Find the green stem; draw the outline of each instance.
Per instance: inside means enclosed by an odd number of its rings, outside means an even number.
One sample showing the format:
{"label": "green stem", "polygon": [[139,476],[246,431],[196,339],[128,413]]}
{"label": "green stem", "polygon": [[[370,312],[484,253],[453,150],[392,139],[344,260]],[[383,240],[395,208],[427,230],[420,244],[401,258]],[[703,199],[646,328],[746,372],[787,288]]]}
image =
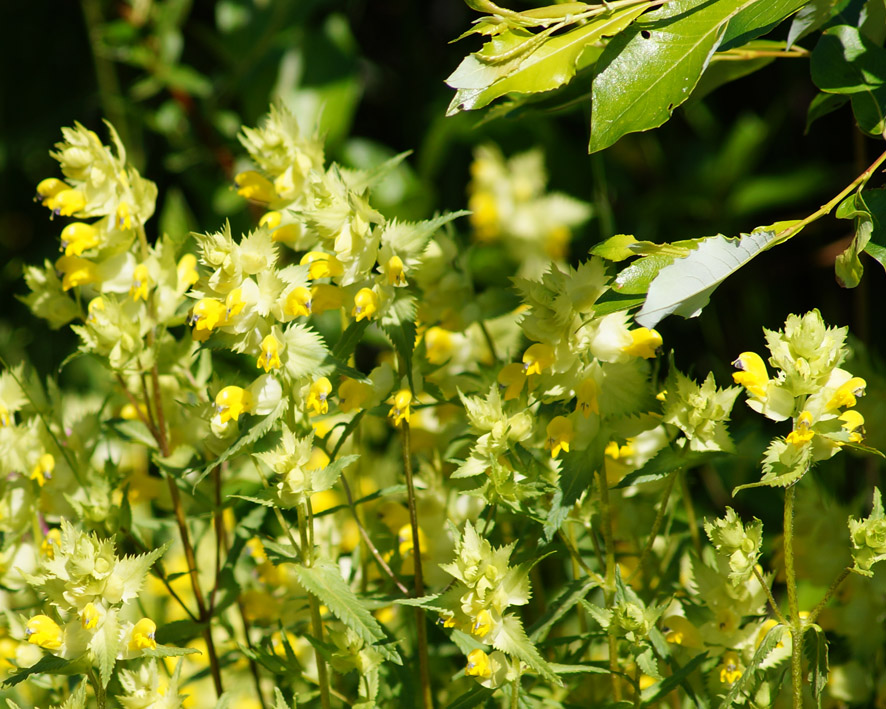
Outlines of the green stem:
{"label": "green stem", "polygon": [[805,226],[828,214],[847,196],[854,190],[862,188],[881,164],[886,160],[886,152],[884,152],[862,173],[858,177],[831,200],[816,211],[802,220],[788,227],[777,234],[777,243],[782,243],[801,231]]}
{"label": "green stem", "polygon": [[[407,499],[412,536],[414,565],[415,569],[414,580],[414,589],[416,597],[421,597],[425,595],[422,569],[422,548],[420,542],[411,454],[410,430],[408,421],[404,420],[401,424],[403,444],[402,450],[404,470],[407,487]],[[433,705],[430,677],[426,622],[424,611],[421,607],[415,607],[417,631],[417,647],[419,658],[419,667],[422,692],[422,706],[426,709],[431,709]]]}
{"label": "green stem", "polygon": [[647,541],[642,550],[636,567],[628,578],[627,583],[629,583],[642,568],[648,555],[661,528],[663,522],[670,496],[673,490],[674,484],[677,478],[678,471],[672,471],[668,476],[664,493],[660,502],[658,510]]}
{"label": "green stem", "polygon": [[773,596],[769,587],[765,582],[759,570],[754,565],[753,572],[759,583],[766,593],[769,604],[779,623],[786,627],[790,627],[790,625],[785,618]]}
{"label": "green stem", "polygon": [[[606,607],[611,608],[615,593],[615,578],[616,566],[610,502],[608,493],[609,489],[604,470],[597,471],[605,553],[605,574],[604,595]],[[618,672],[617,641],[615,635],[610,631],[608,639],[610,677],[612,684],[613,697],[616,702],[620,701],[622,695]]]}
{"label": "green stem", "polygon": [[794,561],[793,538],[793,518],[796,486],[792,485],[785,490],[784,516],[784,548],[786,580],[789,606],[789,626],[792,638],[792,650],[791,667],[793,702],[794,709],[802,709],[803,698],[802,693],[802,648],[804,627],[799,615],[799,606]]}
{"label": "green stem", "polygon": [[98,709],[105,709],[106,705],[106,690],[101,681],[92,668],[88,672],[88,678],[93,688],[96,699],[96,702]]}
{"label": "green stem", "polygon": [[805,620],[805,624],[807,627],[815,622],[817,618],[841,585],[851,572],[851,568],[848,567],[843,569],[831,585],[822,599],[813,609],[809,614]]}
{"label": "green stem", "polygon": [[[314,550],[309,540],[307,519],[310,515],[310,500],[298,504],[297,515],[300,541],[303,553],[302,560],[305,566],[309,568],[314,564]],[[330,709],[330,688],[327,667],[319,648],[315,648],[315,657],[317,665],[322,707],[326,709]],[[312,629],[315,638],[322,643],[323,639],[323,627],[318,600],[313,594],[309,594],[309,601],[311,617]]]}
{"label": "green stem", "polygon": [[700,557],[702,552],[702,546],[698,523],[691,494],[690,493],[684,469],[679,469],[678,474],[682,501],[687,518],[687,524],[696,554]]}

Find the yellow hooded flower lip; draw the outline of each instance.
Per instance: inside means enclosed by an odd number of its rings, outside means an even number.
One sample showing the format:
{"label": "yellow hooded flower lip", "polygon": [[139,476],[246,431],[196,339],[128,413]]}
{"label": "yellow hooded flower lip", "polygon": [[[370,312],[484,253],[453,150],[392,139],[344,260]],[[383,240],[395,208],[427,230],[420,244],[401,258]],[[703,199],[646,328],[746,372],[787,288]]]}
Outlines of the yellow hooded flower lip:
{"label": "yellow hooded flower lip", "polygon": [[741,371],[732,374],[735,383],[744,386],[750,394],[757,398],[765,398],[769,381],[768,372],[762,358],[754,352],[743,352],[732,364]]}
{"label": "yellow hooded flower lip", "polygon": [[56,549],[61,547],[61,531],[57,528],[51,528],[46,534],[40,545],[40,551],[43,556],[48,559],[53,559],[55,556]]}
{"label": "yellow hooded flower lip", "polygon": [[591,413],[599,413],[599,408],[597,396],[598,389],[596,381],[593,377],[586,377],[578,386],[576,392],[576,412],[580,412],[584,418],[588,418]]}
{"label": "yellow hooded flower lip", "polygon": [[63,639],[63,632],[57,623],[48,616],[40,614],[29,619],[26,625],[26,634],[28,642],[39,646],[49,650],[56,650],[61,647]]}
{"label": "yellow hooded flower lip", "polygon": [[838,388],[826,405],[826,410],[831,411],[840,408],[851,408],[855,406],[858,398],[864,396],[866,385],[866,381],[860,377],[852,377]]}
{"label": "yellow hooded flower lip", "polygon": [[663,342],[661,335],[656,330],[643,327],[629,331],[632,338],[632,343],[622,348],[622,352],[632,356],[640,357],[646,359],[650,359],[656,357],[656,352]]}
{"label": "yellow hooded flower lip", "polygon": [[249,391],[237,386],[227,386],[218,393],[215,400],[215,406],[222,424],[226,423],[231,420],[237,421],[243,413],[248,413],[253,408],[253,398]]}
{"label": "yellow hooded flower lip", "polygon": [[177,290],[182,293],[199,280],[199,274],[197,270],[197,260],[195,255],[189,253],[182,256],[177,265]]}
{"label": "yellow hooded flower lip", "polygon": [[94,604],[90,602],[81,610],[80,614],[81,624],[84,629],[88,630],[96,628],[101,617],[101,614]]}
{"label": "yellow hooded flower lip", "polygon": [[454,348],[453,333],[440,327],[435,326],[430,328],[425,332],[424,337],[426,349],[426,355],[429,362],[435,365],[442,365],[451,358]]}
{"label": "yellow hooded flower lip", "polygon": [[54,216],[72,216],[83,209],[87,203],[85,195],[81,191],[73,189],[67,188],[61,190],[44,200],[43,204],[52,211]]}
{"label": "yellow hooded flower lip", "polygon": [[519,396],[526,381],[526,375],[525,366],[520,363],[510,363],[501,368],[497,377],[497,381],[500,387],[505,388],[504,399],[506,401],[514,399]]}
{"label": "yellow hooded flower lip", "polygon": [[404,420],[407,424],[410,419],[410,405],[413,397],[410,389],[401,389],[392,397],[391,402],[393,405],[389,412],[388,416],[392,418],[395,426],[400,425]]}
{"label": "yellow hooded flower lip", "polygon": [[286,297],[283,309],[285,315],[292,317],[309,316],[312,312],[312,295],[311,290],[303,286],[298,286],[291,291]]}
{"label": "yellow hooded flower lip", "polygon": [[328,413],[328,397],[332,390],[332,386],[327,377],[321,377],[312,383],[309,392],[306,402],[311,415],[321,415]]}
{"label": "yellow hooded flower lip", "polygon": [[266,373],[273,369],[281,368],[281,361],[279,355],[280,343],[274,335],[268,335],[263,340],[261,344],[261,353],[257,361],[257,368],[263,368]]}
{"label": "yellow hooded flower lip", "polygon": [[204,330],[210,332],[215,328],[226,324],[226,306],[218,300],[211,298],[203,298],[196,303],[192,310],[190,322],[194,327],[196,332]]}
{"label": "yellow hooded flower lip", "polygon": [[465,670],[465,675],[469,676],[486,678],[490,677],[492,673],[489,658],[483,650],[478,648],[470,652],[467,659],[468,661]]}
{"label": "yellow hooded flower lip", "polygon": [[860,413],[853,409],[849,409],[841,414],[837,419],[843,422],[842,428],[849,432],[849,441],[852,443],[862,443],[865,434],[864,427],[864,417]]}
{"label": "yellow hooded flower lip", "polygon": [[50,480],[55,467],[55,457],[48,453],[44,453],[40,457],[31,474],[29,479],[37,481],[39,487],[43,487],[46,481]]}
{"label": "yellow hooded flower lip", "polygon": [[237,193],[246,199],[264,203],[269,203],[277,200],[277,194],[272,182],[256,171],[250,170],[237,174],[234,181]]}
{"label": "yellow hooded flower lip", "polygon": [[309,279],[314,280],[321,278],[334,278],[343,275],[344,271],[343,266],[336,256],[325,252],[316,251],[312,251],[305,254],[300,261],[300,265],[309,265]]}
{"label": "yellow hooded flower lip", "polygon": [[345,377],[339,386],[338,392],[339,408],[342,412],[347,413],[357,410],[361,410],[372,395],[372,387],[368,384],[351,378]]}
{"label": "yellow hooded flower lip", "polygon": [[125,202],[122,202],[117,206],[115,223],[117,227],[122,230],[127,230],[133,228],[132,212],[129,204]]}
{"label": "yellow hooded flower lip", "polygon": [[74,287],[94,283],[99,281],[99,276],[96,264],[89,260],[78,256],[70,256],[66,255],[61,257],[56,261],[55,266],[58,272],[62,274],[62,287],[64,291],[69,290]]}
{"label": "yellow hooded flower lip", "polygon": [[470,630],[471,634],[479,638],[487,636],[494,626],[495,622],[493,617],[489,610],[483,608],[476,616],[471,626]]}
{"label": "yellow hooded flower lip", "polygon": [[148,268],[146,264],[139,264],[134,270],[132,284],[129,291],[129,295],[134,301],[143,300],[147,301],[150,289],[152,285]]}
{"label": "yellow hooded flower lip", "polygon": [[156,628],[155,622],[149,618],[143,618],[136,623],[132,629],[131,636],[128,646],[130,651],[137,651],[147,649],[156,649],[157,643],[155,638]]}
{"label": "yellow hooded flower lip", "polygon": [[526,375],[539,374],[545,369],[549,368],[555,362],[555,354],[552,346],[542,343],[537,343],[532,345],[525,351],[522,359]]}
{"label": "yellow hooded flower lip", "polygon": [[787,442],[797,446],[803,445],[811,440],[815,434],[812,428],[814,422],[812,414],[804,409],[797,418],[795,424],[794,429],[786,438]]}
{"label": "yellow hooded flower lip", "polygon": [[344,295],[341,288],[332,284],[321,284],[312,284],[310,291],[310,296],[311,312],[315,314],[320,315],[329,310],[334,310],[340,308],[344,300]]}
{"label": "yellow hooded flower lip", "polygon": [[65,182],[57,178],[46,178],[37,185],[36,190],[35,201],[43,202],[69,187]]}
{"label": "yellow hooded flower lip", "polygon": [[551,451],[551,457],[556,458],[561,450],[565,452],[569,452],[571,443],[574,437],[574,432],[572,422],[567,418],[563,416],[557,416],[550,421],[546,428],[547,435],[544,446],[546,449]]}
{"label": "yellow hooded flower lip", "polygon": [[404,263],[400,257],[393,255],[386,263],[383,268],[388,284],[393,286],[400,287],[407,285],[404,269]]}
{"label": "yellow hooded flower lip", "polygon": [[68,257],[72,255],[79,256],[84,251],[99,245],[101,240],[99,232],[96,228],[89,224],[81,222],[76,222],[68,225],[61,231],[61,248]]}
{"label": "yellow hooded flower lip", "polygon": [[361,288],[354,297],[354,307],[351,314],[355,317],[356,321],[358,322],[366,318],[371,318],[377,312],[379,305],[379,299],[375,292],[368,288]]}

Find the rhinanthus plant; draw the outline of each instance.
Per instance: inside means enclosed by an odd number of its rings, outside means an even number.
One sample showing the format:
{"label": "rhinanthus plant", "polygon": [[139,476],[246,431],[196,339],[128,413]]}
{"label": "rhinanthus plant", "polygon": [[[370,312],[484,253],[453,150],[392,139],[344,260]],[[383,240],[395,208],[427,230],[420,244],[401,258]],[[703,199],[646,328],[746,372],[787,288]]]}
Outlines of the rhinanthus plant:
{"label": "rhinanthus plant", "polygon": [[[24,304],[52,330],[66,329],[77,349],[47,378],[0,335],[0,597],[0,697],[11,707],[160,709],[338,707],[723,707],[882,706],[886,701],[881,561],[886,558],[886,516],[875,478],[884,423],[882,366],[866,345],[817,309],[773,316],[780,328],[763,330],[766,351],[727,325],[703,320],[730,355],[699,354],[665,318],[700,316],[725,278],[833,211],[856,226],[835,264],[839,282],[853,288],[862,277],[861,251],[886,264],[883,190],[867,188],[886,152],[816,212],[730,237],[719,235],[661,243],[656,234],[612,234],[619,188],[596,158],[587,164],[590,185],[553,190],[559,168],[539,146],[505,150],[486,138],[462,173],[467,210],[431,213],[432,198],[409,200],[410,156],[342,146],[335,111],[318,120],[306,107],[342,94],[286,94],[285,85],[315,57],[287,55],[278,98],[255,126],[232,127],[233,112],[205,114],[239,140],[228,183],[215,196],[212,220],[192,225],[183,193],[157,189],[128,130],[73,124],[50,153],[59,170],[36,183],[36,203],[57,231],[57,256],[23,268]],[[629,0],[565,3],[519,11],[479,0],[467,3],[481,15],[464,34],[482,42],[446,80],[456,91],[449,114],[496,105],[489,119],[574,104],[590,86],[590,152],[602,151],[627,134],[659,127],[681,103],[779,58],[808,59],[819,94],[809,122],[848,101],[862,134],[883,138],[883,7],[874,0],[826,5],[798,0]],[[176,103],[158,112],[150,129],[174,136],[175,112],[212,93],[194,68],[165,64],[184,40],[165,5],[131,3],[129,19],[149,35],[132,54],[120,27],[107,33],[105,51],[149,72],[133,95],[169,90]],[[217,19],[233,33],[253,10],[221,2]],[[686,122],[701,133],[713,119],[696,103]],[[328,32],[343,52],[350,41],[332,20]],[[739,159],[741,141],[733,147],[708,175]],[[588,248],[587,224],[608,237]],[[198,159],[185,151],[168,157],[171,165]],[[238,58],[249,77],[254,56]],[[659,160],[649,142],[644,160]]]}

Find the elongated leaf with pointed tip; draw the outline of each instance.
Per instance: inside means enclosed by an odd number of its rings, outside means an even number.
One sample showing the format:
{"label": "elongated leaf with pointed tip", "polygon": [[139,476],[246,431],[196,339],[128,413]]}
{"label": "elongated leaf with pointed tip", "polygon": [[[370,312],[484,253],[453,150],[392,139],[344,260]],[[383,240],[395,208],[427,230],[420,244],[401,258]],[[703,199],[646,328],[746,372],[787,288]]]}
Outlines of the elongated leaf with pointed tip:
{"label": "elongated leaf with pointed tip", "polygon": [[665,316],[677,314],[685,318],[696,317],[708,302],[711,294],[721,282],[775,242],[778,233],[770,229],[743,235],[735,240],[720,235],[703,240],[696,249],[684,258],[678,259],[661,270],[650,285],[645,302],[635,319],[643,327],[654,328]]}
{"label": "elongated leaf with pointed tip", "polygon": [[397,652],[388,646],[375,644],[385,638],[383,629],[349,586],[345,582],[337,565],[324,559],[310,568],[300,564],[294,564],[292,569],[300,585],[322,602],[339,619],[367,643],[372,644],[387,659],[399,664],[401,661]]}
{"label": "elongated leaf with pointed tip", "polygon": [[669,119],[673,110],[688,98],[722,40],[730,21],[744,11],[750,12],[757,5],[764,5],[772,0],[673,0],[660,9],[645,16],[611,41],[598,62],[599,73],[593,82],[590,152],[596,152],[610,146],[627,133],[647,130],[660,126]]}
{"label": "elongated leaf with pointed tip", "polygon": [[548,663],[540,654],[533,643],[529,640],[521,623],[515,615],[507,615],[502,618],[501,627],[494,640],[493,647],[517,658],[523,661],[532,669],[547,680],[561,686],[560,681]]}
{"label": "elongated leaf with pointed tip", "polygon": [[[475,72],[463,77],[462,67],[473,57],[468,57],[454,74],[446,80],[449,85],[459,90],[451,103],[447,116],[459,111],[479,109],[507,93],[533,94],[553,90],[567,83],[574,77],[583,53],[605,37],[612,36],[624,30],[641,14],[651,6],[648,2],[594,18],[583,25],[563,34],[549,37],[533,51],[523,57],[516,67],[510,66],[489,84],[490,66],[477,62],[483,73]],[[482,86],[473,85],[485,81]]]}
{"label": "elongated leaf with pointed tip", "polygon": [[39,673],[54,674],[68,674],[62,670],[74,663],[70,660],[51,655],[45,655],[36,663],[28,667],[5,679],[0,686],[5,687],[11,687],[27,679],[30,675]]}

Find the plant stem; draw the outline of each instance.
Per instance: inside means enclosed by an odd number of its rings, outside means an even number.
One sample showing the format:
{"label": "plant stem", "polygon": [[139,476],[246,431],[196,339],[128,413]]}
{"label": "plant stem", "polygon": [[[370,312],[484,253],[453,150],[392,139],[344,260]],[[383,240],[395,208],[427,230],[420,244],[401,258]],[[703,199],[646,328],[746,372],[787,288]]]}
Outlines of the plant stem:
{"label": "plant stem", "polygon": [[88,678],[93,687],[94,692],[98,709],[105,709],[106,705],[106,689],[102,684],[100,679],[95,672],[93,668],[88,671]]}
{"label": "plant stem", "polygon": [[685,470],[681,469],[677,472],[680,484],[681,498],[687,518],[687,524],[696,554],[700,557],[702,552],[702,545],[697,518],[686,478]]}
{"label": "plant stem", "polygon": [[777,241],[772,243],[781,243],[792,237],[810,223],[826,215],[831,211],[851,192],[857,188],[862,188],[881,164],[886,160],[886,152],[884,152],[862,173],[837,195],[831,200],[816,211],[802,220],[786,228],[777,234]]}
{"label": "plant stem", "polygon": [[663,522],[670,496],[673,490],[674,484],[677,478],[678,471],[672,471],[668,476],[664,493],[660,502],[658,510],[646,543],[642,550],[636,567],[628,578],[627,583],[631,581],[642,568],[646,558],[651,550]]}
{"label": "plant stem", "polygon": [[802,648],[804,627],[799,615],[799,609],[794,561],[793,540],[793,514],[796,489],[796,484],[786,488],[784,507],[784,548],[786,580],[789,606],[789,626],[792,638],[792,651],[791,666],[793,705],[794,709],[802,709],[803,698],[802,693]]}
{"label": "plant stem", "polygon": [[[407,487],[407,498],[412,536],[414,565],[415,569],[414,580],[414,588],[416,597],[424,597],[424,588],[421,557],[422,551],[420,543],[411,455],[410,430],[408,422],[404,419],[401,423],[403,444],[402,448],[404,469]],[[426,709],[431,709],[433,705],[430,677],[426,622],[424,611],[421,607],[415,607],[420,676],[422,691],[422,706]]]}
{"label": "plant stem", "polygon": [[762,576],[755,565],[753,571],[754,575],[766,593],[769,604],[778,621],[786,627],[790,627],[790,625],[783,615],[768,586],[765,582]]}
{"label": "plant stem", "polygon": [[[314,550],[308,539],[307,519],[309,515],[310,500],[298,505],[297,512],[298,525],[302,551],[302,560],[305,566],[309,568],[313,566],[314,560]],[[326,709],[330,709],[330,691],[329,680],[326,663],[318,647],[315,647],[315,657],[317,665],[322,707]],[[312,631],[315,637],[319,642],[323,642],[323,628],[318,599],[312,594],[308,594],[311,615]]]}
{"label": "plant stem", "polygon": [[[606,607],[611,608],[615,592],[615,576],[616,566],[610,503],[608,491],[608,483],[604,470],[597,471],[601,513],[605,552],[605,573],[604,594]],[[613,694],[613,698],[616,702],[621,701],[622,692],[618,672],[617,640],[613,632],[608,632],[609,666]]]}
{"label": "plant stem", "polygon": [[817,618],[841,585],[851,572],[851,569],[848,567],[843,569],[828,589],[825,595],[819,603],[814,607],[805,620],[807,626],[815,622]]}

